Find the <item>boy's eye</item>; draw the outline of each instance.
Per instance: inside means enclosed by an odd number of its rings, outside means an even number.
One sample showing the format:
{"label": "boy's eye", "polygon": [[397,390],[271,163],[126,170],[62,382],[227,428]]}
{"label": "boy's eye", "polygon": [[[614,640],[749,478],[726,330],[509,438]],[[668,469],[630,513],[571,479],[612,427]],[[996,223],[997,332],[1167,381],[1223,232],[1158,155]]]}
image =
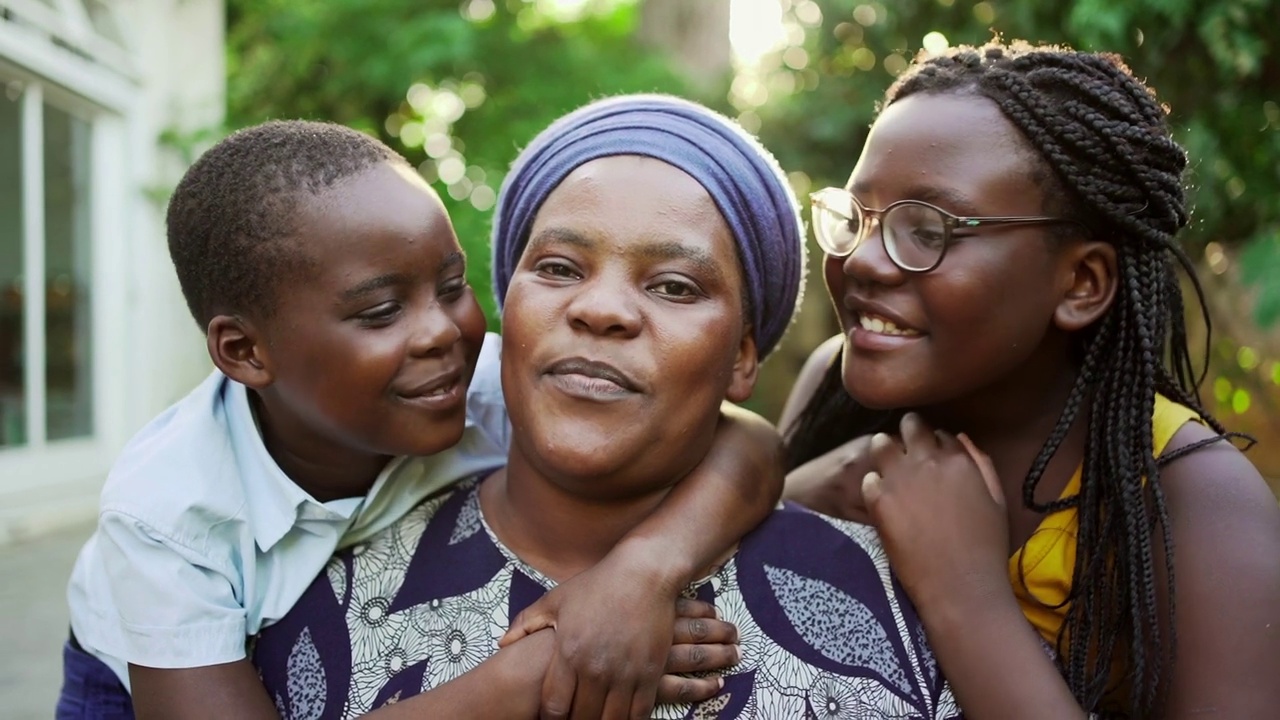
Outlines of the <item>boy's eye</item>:
{"label": "boy's eye", "polygon": [[460,295],[469,285],[464,277],[459,277],[442,283],[438,290],[438,296],[448,300],[454,299]]}
{"label": "boy's eye", "polygon": [[387,302],[356,314],[356,319],[367,325],[374,325],[387,324],[399,314],[401,308],[399,304],[394,302]]}

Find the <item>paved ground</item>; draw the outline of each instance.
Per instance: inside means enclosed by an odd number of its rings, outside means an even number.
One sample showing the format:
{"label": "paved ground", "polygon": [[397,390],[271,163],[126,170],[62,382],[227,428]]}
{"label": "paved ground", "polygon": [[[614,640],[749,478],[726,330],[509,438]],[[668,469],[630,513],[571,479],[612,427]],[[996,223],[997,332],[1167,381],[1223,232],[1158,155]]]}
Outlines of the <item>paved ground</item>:
{"label": "paved ground", "polygon": [[52,717],[61,678],[61,646],[67,635],[68,622],[65,595],[65,585],[77,552],[92,530],[92,525],[83,525],[16,544],[0,545],[0,709],[0,715],[10,720],[45,720]]}

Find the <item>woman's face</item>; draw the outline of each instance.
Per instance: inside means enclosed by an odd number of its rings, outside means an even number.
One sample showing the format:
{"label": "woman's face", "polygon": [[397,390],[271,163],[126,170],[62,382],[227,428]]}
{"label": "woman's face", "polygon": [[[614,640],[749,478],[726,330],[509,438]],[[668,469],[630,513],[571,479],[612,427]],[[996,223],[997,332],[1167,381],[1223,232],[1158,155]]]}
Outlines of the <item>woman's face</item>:
{"label": "woman's face", "polygon": [[[1055,306],[1062,295],[1064,278],[1044,226],[998,226],[956,231],[940,267],[926,274],[909,274],[896,267],[885,254],[878,221],[868,238],[848,258],[825,258],[825,276],[845,337],[843,380],[853,398],[864,406],[883,409],[931,407],[986,390],[1029,367],[1052,327]],[[960,216],[1019,216],[1043,214],[1043,195],[1034,176],[1035,161],[1028,143],[990,100],[972,95],[911,95],[886,108],[874,125],[847,186],[866,208],[879,209],[905,199],[923,200]]]}
{"label": "woman's face", "polygon": [[529,241],[512,278],[503,311],[503,387],[519,453],[536,468],[577,495],[602,498],[630,497],[670,485],[692,469],[709,449],[722,400],[746,400],[755,381],[755,346],[744,320],[743,281],[731,232],[705,188],[683,171],[657,160],[632,155],[595,160],[576,169],[547,198],[533,223]]}

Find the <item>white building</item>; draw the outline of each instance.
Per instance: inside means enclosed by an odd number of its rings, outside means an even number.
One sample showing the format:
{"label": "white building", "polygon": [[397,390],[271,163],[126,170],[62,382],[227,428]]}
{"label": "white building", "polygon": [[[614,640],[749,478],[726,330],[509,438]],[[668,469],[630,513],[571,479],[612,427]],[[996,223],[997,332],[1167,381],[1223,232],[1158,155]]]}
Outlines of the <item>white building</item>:
{"label": "white building", "polygon": [[193,387],[208,372],[203,340],[188,314],[168,259],[163,226],[164,198],[183,170],[183,155],[161,137],[188,137],[201,130],[217,130],[224,114],[224,0],[0,0],[0,544],[92,517],[103,478],[120,447],[147,420]]}

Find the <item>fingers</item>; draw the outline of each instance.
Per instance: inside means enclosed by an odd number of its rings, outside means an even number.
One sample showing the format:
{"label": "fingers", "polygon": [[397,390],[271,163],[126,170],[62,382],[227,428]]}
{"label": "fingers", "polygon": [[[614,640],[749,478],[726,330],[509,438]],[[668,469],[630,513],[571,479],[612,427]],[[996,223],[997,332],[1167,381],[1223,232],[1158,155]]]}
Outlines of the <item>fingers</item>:
{"label": "fingers", "polygon": [[657,702],[661,704],[675,704],[699,702],[715,696],[723,686],[723,679],[719,677],[691,678],[672,675],[664,675],[658,682]]}
{"label": "fingers", "polygon": [[735,644],[678,644],[673,646],[669,652],[665,672],[669,674],[680,674],[719,670],[735,666],[741,659],[741,649]]}
{"label": "fingers", "polygon": [[659,701],[657,697],[659,679],[642,679],[631,699],[629,713],[626,717],[632,720],[647,720],[651,718],[654,705]]}
{"label": "fingers", "polygon": [[883,477],[878,473],[873,471],[867,473],[862,480],[862,485],[861,489],[864,502],[870,515],[875,516],[875,510],[883,493]]}
{"label": "fingers", "polygon": [[555,627],[556,611],[551,602],[546,599],[550,596],[544,596],[536,602],[519,613],[513,620],[508,630],[499,641],[499,648],[505,647],[525,637],[541,630]]}
{"label": "fingers", "polygon": [[704,601],[682,597],[677,600],[676,607],[676,615],[681,618],[718,618],[718,612],[713,604]]}
{"label": "fingers", "polygon": [[978,468],[985,484],[992,497],[999,506],[1005,507],[1005,500],[1003,490],[997,473],[990,457],[981,451],[975,446],[967,435],[962,433],[956,437],[959,443],[969,455]]}
{"label": "fingers", "polygon": [[706,618],[692,618],[678,617],[675,622],[673,644],[707,643],[711,644],[726,643],[736,643],[738,635],[736,626],[730,623],[718,620]]}
{"label": "fingers", "polygon": [[873,464],[883,473],[902,460],[905,450],[900,442],[886,433],[877,433],[870,438],[870,453]]}
{"label": "fingers", "polygon": [[[570,720],[600,720],[604,717],[607,687],[586,682],[582,682],[576,686],[576,690],[571,700],[572,706],[569,716]],[[630,688],[626,688],[627,697],[631,696]],[[621,712],[624,710],[620,707],[614,712]],[[611,717],[619,717],[618,714]]]}
{"label": "fingers", "polygon": [[577,686],[577,677],[567,662],[560,654],[557,643],[557,651],[553,654],[543,681],[540,720],[564,720],[570,717],[570,712],[573,708]]}
{"label": "fingers", "polygon": [[[573,717],[594,720],[630,720],[634,717],[633,712],[633,701],[636,697],[633,688],[628,687],[617,689],[611,692],[605,697],[598,713],[589,715],[585,714],[579,716],[576,701]],[[650,714],[645,714],[639,717],[649,718]]]}
{"label": "fingers", "polygon": [[906,449],[934,446],[938,445],[938,437],[917,413],[909,412],[904,414],[900,421],[901,440]]}

